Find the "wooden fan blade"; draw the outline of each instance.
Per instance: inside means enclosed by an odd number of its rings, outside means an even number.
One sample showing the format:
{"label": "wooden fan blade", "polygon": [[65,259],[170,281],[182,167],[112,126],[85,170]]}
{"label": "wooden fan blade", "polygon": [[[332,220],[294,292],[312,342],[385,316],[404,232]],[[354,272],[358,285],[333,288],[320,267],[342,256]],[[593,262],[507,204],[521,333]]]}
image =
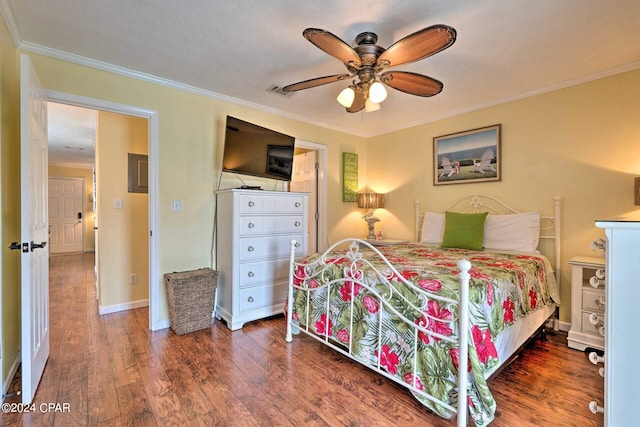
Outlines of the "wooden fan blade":
{"label": "wooden fan blade", "polygon": [[351,106],[346,108],[346,111],[350,113],[355,113],[361,111],[365,106],[365,99],[364,92],[361,86],[355,86],[355,95],[354,100]]}
{"label": "wooden fan blade", "polygon": [[425,97],[429,97],[437,94],[441,92],[443,88],[443,83],[430,77],[420,74],[408,72],[396,71],[390,71],[382,74],[381,77],[381,81],[394,89],[410,94]]}
{"label": "wooden fan blade", "polygon": [[303,81],[286,86],[281,89],[285,92],[292,92],[302,90],[335,82],[349,78],[352,75],[348,74],[340,74],[338,75],[333,75],[316,78]]}
{"label": "wooden fan blade", "polygon": [[357,67],[361,66],[361,60],[359,56],[352,47],[330,32],[320,29],[312,28],[308,28],[303,31],[304,37],[313,44],[325,52],[335,57],[346,64],[351,64]]}
{"label": "wooden fan blade", "polygon": [[435,25],[423,29],[409,35],[395,43],[379,56],[376,63],[377,67],[390,67],[397,66],[420,60],[446,49],[454,43],[456,39],[456,29],[445,25]]}

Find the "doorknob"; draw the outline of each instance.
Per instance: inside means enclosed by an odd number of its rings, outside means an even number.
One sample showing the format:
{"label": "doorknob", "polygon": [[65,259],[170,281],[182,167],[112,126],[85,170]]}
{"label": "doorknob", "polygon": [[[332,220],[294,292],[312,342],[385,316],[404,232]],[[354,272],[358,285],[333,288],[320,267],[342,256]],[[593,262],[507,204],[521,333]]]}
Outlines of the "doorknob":
{"label": "doorknob", "polygon": [[33,253],[34,249],[40,248],[44,248],[46,246],[47,242],[45,241],[42,242],[38,244],[39,243],[33,243],[35,242],[31,241],[31,250]]}
{"label": "doorknob", "polygon": [[9,248],[11,250],[18,250],[22,249],[22,252],[26,253],[29,252],[29,244],[27,243],[23,243],[22,245],[18,242],[12,242]]}

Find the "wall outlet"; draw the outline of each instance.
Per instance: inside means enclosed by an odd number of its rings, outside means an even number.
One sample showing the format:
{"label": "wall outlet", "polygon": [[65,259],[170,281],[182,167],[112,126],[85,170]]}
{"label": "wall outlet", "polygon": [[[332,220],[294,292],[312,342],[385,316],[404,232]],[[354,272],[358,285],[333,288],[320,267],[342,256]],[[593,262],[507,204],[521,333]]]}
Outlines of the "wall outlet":
{"label": "wall outlet", "polygon": [[133,274],[129,274],[129,284],[131,284],[132,285],[137,283],[137,276],[134,272]]}

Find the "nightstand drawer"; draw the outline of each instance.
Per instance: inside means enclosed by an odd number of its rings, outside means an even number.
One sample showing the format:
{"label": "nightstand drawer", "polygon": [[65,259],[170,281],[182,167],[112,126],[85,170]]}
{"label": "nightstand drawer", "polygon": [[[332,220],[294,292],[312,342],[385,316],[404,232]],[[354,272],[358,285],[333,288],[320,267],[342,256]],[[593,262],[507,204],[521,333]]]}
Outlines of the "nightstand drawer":
{"label": "nightstand drawer", "polygon": [[602,291],[598,291],[585,288],[582,292],[583,297],[582,300],[582,306],[583,310],[591,311],[604,312],[604,294]]}
{"label": "nightstand drawer", "polygon": [[598,313],[597,316],[601,321],[595,325],[590,322],[590,317],[592,313],[584,312],[582,314],[582,332],[586,332],[600,336],[604,336],[601,334],[601,330],[604,331],[603,326],[602,320],[604,319],[604,315]]}
{"label": "nightstand drawer", "polygon": [[288,289],[287,283],[282,283],[275,285],[269,285],[246,288],[240,290],[239,308],[241,312],[271,306],[275,304],[280,304],[283,306],[276,312],[282,312],[284,308],[284,302]]}
{"label": "nightstand drawer", "polygon": [[285,280],[288,278],[289,270],[289,258],[281,258],[272,260],[247,263],[241,263],[239,267],[240,271],[239,278],[241,288],[253,285],[259,283],[272,283],[277,280]]}

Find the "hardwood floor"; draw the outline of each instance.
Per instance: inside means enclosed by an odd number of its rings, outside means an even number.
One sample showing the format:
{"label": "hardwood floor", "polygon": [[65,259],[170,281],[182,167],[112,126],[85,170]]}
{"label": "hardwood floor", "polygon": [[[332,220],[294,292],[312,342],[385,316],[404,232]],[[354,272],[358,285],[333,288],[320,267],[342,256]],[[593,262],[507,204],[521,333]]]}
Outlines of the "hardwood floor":
{"label": "hardwood floor", "polygon": [[[148,309],[139,309],[101,316],[97,315],[92,258],[89,254],[52,257],[50,272],[50,304],[51,354],[35,398],[36,409],[42,403],[69,404],[69,411],[0,415],[0,426],[120,426],[124,425],[259,426],[299,425],[304,426],[453,426],[454,422],[441,419],[419,405],[408,392],[384,378],[332,351],[308,337],[297,337],[288,345],[284,340],[284,318],[277,317],[249,324],[232,334],[222,322],[215,321],[210,329],[179,336],[168,330],[151,333],[148,329]],[[587,406],[592,397],[603,396],[603,380],[585,354],[568,348],[565,334],[549,332],[547,341],[535,339],[512,364],[489,384],[499,407],[492,426],[598,426],[603,424],[603,415],[592,415]],[[19,402],[18,396],[4,402]]]}

